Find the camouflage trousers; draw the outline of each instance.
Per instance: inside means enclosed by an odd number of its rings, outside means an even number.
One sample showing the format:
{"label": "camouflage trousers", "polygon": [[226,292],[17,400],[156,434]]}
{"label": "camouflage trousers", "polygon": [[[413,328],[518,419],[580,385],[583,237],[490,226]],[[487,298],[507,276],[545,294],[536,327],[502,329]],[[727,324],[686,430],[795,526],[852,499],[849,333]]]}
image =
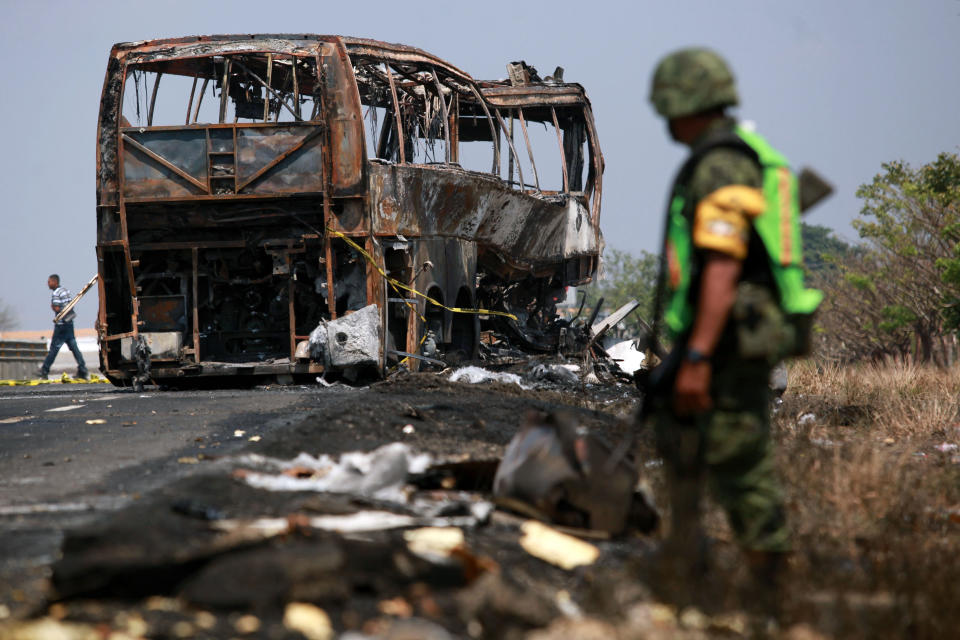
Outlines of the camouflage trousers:
{"label": "camouflage trousers", "polygon": [[769,381],[771,366],[766,360],[746,360],[736,357],[719,357],[713,371],[712,386],[713,410],[690,418],[679,418],[671,412],[669,398],[654,398],[651,415],[658,447],[664,459],[669,483],[672,520],[670,543],[686,552],[696,552],[701,542],[699,514],[703,487],[708,486],[713,497],[726,512],[731,526],[741,547],[748,550],[780,552],[789,550],[789,535],[786,523],[783,493],[776,474],[770,439],[770,400]]}

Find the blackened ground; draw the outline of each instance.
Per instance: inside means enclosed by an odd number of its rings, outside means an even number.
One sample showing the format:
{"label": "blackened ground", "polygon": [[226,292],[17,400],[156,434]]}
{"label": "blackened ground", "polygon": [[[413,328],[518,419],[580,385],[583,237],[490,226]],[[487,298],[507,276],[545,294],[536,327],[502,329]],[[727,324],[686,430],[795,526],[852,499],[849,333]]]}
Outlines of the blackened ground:
{"label": "blackened ground", "polygon": [[[261,454],[282,458],[291,458],[303,451],[316,455],[326,453],[331,455],[354,450],[369,450],[391,442],[402,441],[414,448],[440,457],[455,456],[477,459],[499,458],[505,446],[515,434],[527,410],[553,411],[560,410],[571,412],[580,423],[613,442],[626,435],[629,422],[626,418],[636,398],[629,387],[603,388],[603,395],[588,394],[576,389],[552,390],[525,390],[515,384],[498,382],[478,384],[452,383],[435,374],[411,374],[388,381],[374,384],[366,391],[345,391],[331,398],[299,423],[281,430],[256,450]],[[615,408],[625,410],[622,417],[605,409],[607,399],[617,403]],[[405,433],[404,427],[413,425],[413,433]]]}
{"label": "blackened ground", "polygon": [[[308,601],[325,610],[336,632],[358,631],[375,638],[403,618],[438,625],[456,637],[519,638],[558,624],[562,627],[547,638],[581,637],[562,626],[575,623],[577,608],[596,624],[622,628],[596,637],[639,637],[663,624],[660,637],[739,636],[743,626],[661,619],[665,612],[653,605],[659,587],[653,571],[658,538],[632,534],[616,540],[593,540],[601,554],[594,565],[566,571],[527,553],[519,543],[523,518],[497,510],[486,525],[465,529],[466,547],[447,563],[429,562],[409,551],[400,530],[342,536],[309,528],[305,517],[387,508],[402,514],[406,509],[365,499],[308,492],[271,492],[250,487],[232,472],[245,464],[238,454],[253,453],[289,460],[304,451],[312,456],[369,450],[397,440],[441,460],[485,462],[498,459],[530,410],[565,411],[609,443],[618,444],[629,432],[637,395],[630,386],[570,386],[527,390],[511,383],[461,384],[433,374],[406,374],[367,387],[295,388],[279,391],[254,390],[209,396],[209,401],[244,405],[243,413],[224,411],[220,420],[205,426],[204,449],[195,441],[108,474],[97,486],[145,487],[118,510],[98,512],[70,526],[58,551],[49,553],[46,591],[7,590],[8,611],[152,637],[232,637],[250,633],[269,638],[300,637],[282,624],[285,604]],[[703,585],[715,609],[738,608],[738,554],[728,542],[714,543],[714,583]],[[217,521],[288,518],[288,532],[275,537],[241,537],[215,529]],[[641,433],[636,447],[641,468],[657,470],[647,434]],[[192,394],[168,394],[161,404],[190,413]],[[422,626],[411,637],[442,637]],[[484,488],[475,475],[461,490]],[[234,429],[245,433],[225,446]],[[149,488],[137,473],[151,472]]]}
{"label": "blackened ground", "polygon": [[[245,451],[278,458],[371,450],[396,440],[445,460],[496,461],[530,410],[570,412],[579,422],[614,444],[626,435],[635,394],[628,386],[526,390],[510,383],[458,384],[434,374],[408,374],[366,387],[294,388],[264,394],[264,390],[145,394],[132,406],[129,392],[92,404],[94,396],[74,398],[81,406],[71,423],[51,423],[50,429],[90,428],[83,419],[108,419],[90,435],[108,441],[111,428],[118,438],[151,429],[162,435],[141,444],[156,448],[155,456],[144,452],[139,461],[94,471],[85,466],[79,476],[88,479],[59,494],[60,499],[90,500],[91,495],[123,495],[126,507],[76,516],[33,515],[3,535],[21,546],[6,552],[15,565],[18,554],[32,558],[31,585],[15,584],[0,597],[17,617],[51,611],[72,621],[116,624],[127,615],[142,616],[151,626],[151,637],[173,636],[175,624],[191,621],[199,610],[214,612],[216,626],[203,632],[213,638],[225,635],[243,612],[257,613],[270,637],[283,637],[282,604],[292,600],[314,601],[328,611],[336,629],[373,629],[391,616],[383,612],[386,601],[407,602],[413,612],[462,635],[470,623],[486,637],[518,637],[523,631],[545,626],[557,615],[556,593],[565,590],[577,596],[596,582],[597,571],[617,567],[649,546],[643,538],[604,543],[600,562],[590,569],[567,572],[528,555],[518,544],[520,518],[498,513],[487,526],[467,531],[469,553],[449,566],[428,563],[408,552],[399,531],[348,537],[296,528],[289,535],[267,540],[239,541],[211,530],[211,520],[347,513],[384,506],[367,500],[300,492],[270,492],[254,489],[231,476],[229,459]],[[44,455],[54,460],[62,454],[51,435]],[[18,465],[32,461],[29,442],[22,442]],[[30,546],[48,523],[51,531],[38,550]],[[39,592],[37,576],[51,576],[45,592]],[[5,576],[14,583],[28,574],[9,571]],[[50,545],[59,544],[61,526],[68,528],[59,552]],[[53,488],[36,496],[47,501],[58,492]],[[161,440],[176,422],[177,437]],[[49,403],[62,406],[67,398],[52,398]],[[53,571],[43,570],[42,562],[53,563]]]}

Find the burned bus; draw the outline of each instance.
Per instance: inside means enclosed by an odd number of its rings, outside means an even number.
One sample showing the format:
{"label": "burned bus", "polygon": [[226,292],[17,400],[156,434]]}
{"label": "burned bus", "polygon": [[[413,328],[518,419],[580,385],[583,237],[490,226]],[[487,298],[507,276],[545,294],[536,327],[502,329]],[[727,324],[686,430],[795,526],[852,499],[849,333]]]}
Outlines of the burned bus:
{"label": "burned bus", "polygon": [[510,64],[510,80],[479,82],[447,62],[416,48],[355,38],[309,35],[226,35],[116,44],[111,51],[101,99],[97,137],[97,240],[101,369],[115,384],[170,383],[228,376],[292,376],[369,367],[381,372],[400,362],[414,369],[419,358],[470,358],[485,327],[508,331],[529,349],[555,349],[559,337],[554,306],[564,287],[589,281],[597,267],[602,241],[598,223],[603,163],[589,101],[581,85],[562,82],[561,70],[544,80],[523,63]]}

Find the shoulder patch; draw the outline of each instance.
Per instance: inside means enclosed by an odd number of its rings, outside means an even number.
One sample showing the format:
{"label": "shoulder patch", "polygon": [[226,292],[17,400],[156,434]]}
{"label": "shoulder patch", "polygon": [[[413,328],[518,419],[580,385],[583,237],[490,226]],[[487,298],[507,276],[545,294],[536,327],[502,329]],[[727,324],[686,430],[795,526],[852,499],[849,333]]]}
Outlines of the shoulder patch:
{"label": "shoulder patch", "polygon": [[749,218],[755,218],[764,212],[766,207],[766,200],[761,190],[757,188],[744,185],[735,184],[722,187],[709,194],[701,201],[701,205],[714,206],[741,212]]}
{"label": "shoulder patch", "polygon": [[738,184],[723,186],[712,192],[698,202],[694,216],[693,241],[696,248],[714,250],[738,259],[744,259],[747,253],[751,220],[763,213],[766,203],[761,191],[756,188]]}

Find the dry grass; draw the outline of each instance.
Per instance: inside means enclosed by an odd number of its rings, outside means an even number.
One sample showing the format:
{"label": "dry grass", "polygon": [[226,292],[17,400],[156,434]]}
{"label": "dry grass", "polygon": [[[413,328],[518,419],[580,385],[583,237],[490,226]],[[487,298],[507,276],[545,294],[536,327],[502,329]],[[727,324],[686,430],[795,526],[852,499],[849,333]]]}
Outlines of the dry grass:
{"label": "dry grass", "polygon": [[790,368],[790,387],[775,417],[775,432],[782,475],[790,497],[790,518],[796,546],[790,589],[793,615],[841,637],[951,637],[960,627],[960,609],[956,605],[960,582],[960,452],[948,447],[960,442],[960,372],[893,363],[842,367],[801,362]]}

